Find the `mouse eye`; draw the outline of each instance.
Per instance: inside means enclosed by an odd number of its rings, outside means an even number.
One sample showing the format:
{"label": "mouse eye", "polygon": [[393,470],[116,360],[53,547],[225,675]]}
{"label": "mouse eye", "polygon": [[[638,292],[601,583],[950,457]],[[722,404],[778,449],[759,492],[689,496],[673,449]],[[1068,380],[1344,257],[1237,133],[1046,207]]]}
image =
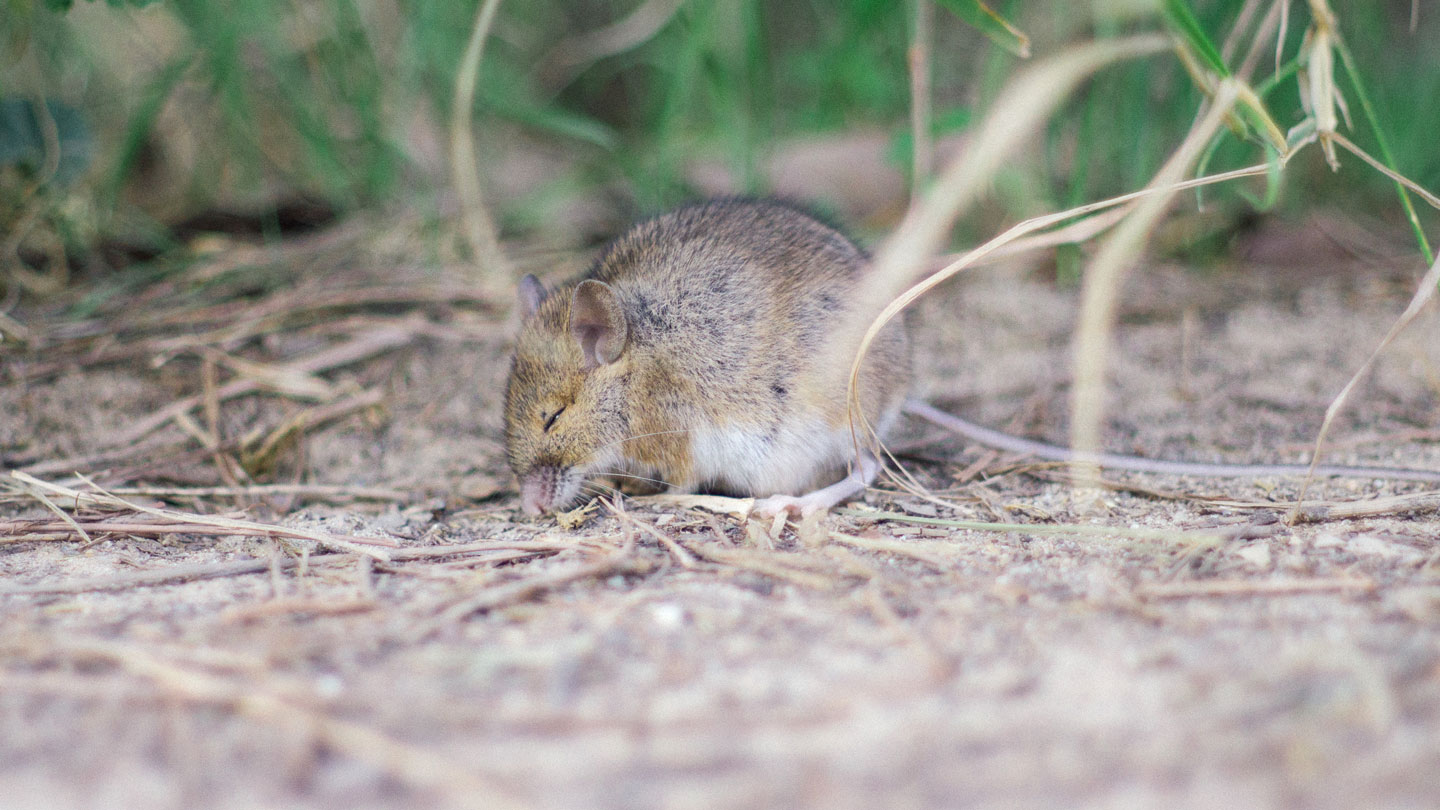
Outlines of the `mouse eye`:
{"label": "mouse eye", "polygon": [[543,431],[548,432],[550,431],[559,415],[560,415],[566,410],[564,405],[553,413],[547,416],[542,411],[542,417],[544,420]]}

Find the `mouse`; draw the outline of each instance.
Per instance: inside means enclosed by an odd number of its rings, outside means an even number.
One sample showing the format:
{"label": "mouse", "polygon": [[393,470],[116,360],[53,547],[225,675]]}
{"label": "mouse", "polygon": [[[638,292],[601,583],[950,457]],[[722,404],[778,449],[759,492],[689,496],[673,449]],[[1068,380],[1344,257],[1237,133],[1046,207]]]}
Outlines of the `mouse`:
{"label": "mouse", "polygon": [[[814,514],[858,495],[874,480],[882,465],[852,430],[847,389],[859,333],[874,315],[857,302],[857,291],[872,267],[867,253],[843,232],[797,205],[774,199],[723,198],[692,203],[635,224],[608,244],[581,275],[549,289],[531,274],[517,285],[520,322],[505,391],[504,431],[507,460],[518,482],[522,509],[532,515],[562,510],[601,490],[600,479],[637,481],[663,491],[698,492],[757,498],[753,511],[763,516]],[[912,379],[910,336],[904,319],[895,319],[872,343],[858,377],[858,406],[881,439],[897,420]]]}

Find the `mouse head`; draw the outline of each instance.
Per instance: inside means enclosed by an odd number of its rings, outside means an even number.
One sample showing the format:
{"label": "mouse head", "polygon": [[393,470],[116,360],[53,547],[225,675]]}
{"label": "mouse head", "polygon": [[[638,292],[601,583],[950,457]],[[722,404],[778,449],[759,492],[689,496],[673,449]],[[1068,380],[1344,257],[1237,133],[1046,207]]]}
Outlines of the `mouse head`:
{"label": "mouse head", "polygon": [[625,384],[628,359],[629,327],[616,290],[600,280],[588,279],[569,289],[548,294],[535,276],[525,276],[519,287],[522,321],[506,391],[505,428],[508,461],[520,484],[522,506],[529,515],[564,508],[579,499],[586,477],[617,468],[621,460],[620,446],[628,430]]}

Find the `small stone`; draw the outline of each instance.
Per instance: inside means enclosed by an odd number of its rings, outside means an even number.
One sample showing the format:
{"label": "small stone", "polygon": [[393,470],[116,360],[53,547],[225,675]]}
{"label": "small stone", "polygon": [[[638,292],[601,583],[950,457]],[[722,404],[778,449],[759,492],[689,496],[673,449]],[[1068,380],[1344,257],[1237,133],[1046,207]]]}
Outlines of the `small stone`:
{"label": "small stone", "polygon": [[1387,541],[1377,536],[1368,534],[1361,534],[1349,540],[1345,547],[1348,552],[1357,556],[1375,556],[1387,559],[1413,562],[1419,560],[1423,555],[1418,551],[1409,547]]}
{"label": "small stone", "polygon": [[1249,564],[1259,570],[1267,570],[1271,567],[1272,556],[1268,546],[1260,544],[1253,544],[1236,551],[1236,555]]}
{"label": "small stone", "polygon": [[685,620],[685,610],[678,604],[667,602],[653,605],[650,610],[652,619],[661,629],[674,630],[683,627]]}

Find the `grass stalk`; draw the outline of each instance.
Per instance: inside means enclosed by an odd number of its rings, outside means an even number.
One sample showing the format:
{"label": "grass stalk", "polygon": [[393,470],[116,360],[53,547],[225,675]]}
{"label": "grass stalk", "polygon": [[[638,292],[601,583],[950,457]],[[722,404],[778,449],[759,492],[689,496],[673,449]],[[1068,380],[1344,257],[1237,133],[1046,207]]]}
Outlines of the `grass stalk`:
{"label": "grass stalk", "polygon": [[[1226,79],[1219,84],[1209,109],[1147,187],[1158,192],[1140,201],[1132,214],[1124,219],[1101,247],[1089,267],[1085,277],[1073,356],[1075,380],[1072,395],[1072,423],[1071,446],[1078,455],[1099,452],[1104,409],[1105,372],[1118,295],[1126,271],[1139,255],[1149,234],[1170,204],[1177,187],[1198,159],[1206,144],[1223,123],[1238,98],[1237,82]],[[1081,462],[1075,471],[1080,479],[1099,479],[1099,470],[1092,464]]]}
{"label": "grass stalk", "polygon": [[975,531],[1024,534],[1039,536],[1073,536],[1160,541],[1190,545],[1217,545],[1227,538],[1226,532],[1204,532],[1100,526],[1084,524],[1027,524],[975,521],[915,516],[905,513],[843,508],[836,513],[853,517]]}
{"label": "grass stalk", "polygon": [[[1347,46],[1337,38],[1335,48],[1341,58],[1341,63],[1359,102],[1364,117],[1375,139],[1381,161],[1393,172],[1398,171],[1384,130],[1381,126],[1353,58]],[[1392,178],[1403,209],[1426,263],[1435,262],[1435,256],[1421,225],[1412,202],[1405,188],[1399,181]]]}
{"label": "grass stalk", "polygon": [[461,210],[464,233],[479,278],[492,284],[508,282],[511,275],[508,262],[498,242],[497,231],[486,207],[475,157],[476,146],[472,128],[473,108],[478,77],[486,40],[502,0],[484,0],[477,11],[470,37],[460,65],[454,91],[450,129],[450,151],[453,183]]}
{"label": "grass stalk", "polygon": [[1336,416],[1342,411],[1350,395],[1385,350],[1420,313],[1440,289],[1440,260],[1436,260],[1422,279],[1409,304],[1379,344],[1327,408],[1321,427],[1317,435],[1308,473],[1287,520],[1292,523],[1299,521],[1307,492],[1323,454],[1326,439]]}
{"label": "grass stalk", "polygon": [[931,45],[933,40],[934,8],[932,0],[914,0],[915,9],[911,44],[907,55],[910,79],[912,150],[911,204],[918,202],[930,178],[933,168],[934,155],[931,129],[933,116],[931,79],[932,67]]}

